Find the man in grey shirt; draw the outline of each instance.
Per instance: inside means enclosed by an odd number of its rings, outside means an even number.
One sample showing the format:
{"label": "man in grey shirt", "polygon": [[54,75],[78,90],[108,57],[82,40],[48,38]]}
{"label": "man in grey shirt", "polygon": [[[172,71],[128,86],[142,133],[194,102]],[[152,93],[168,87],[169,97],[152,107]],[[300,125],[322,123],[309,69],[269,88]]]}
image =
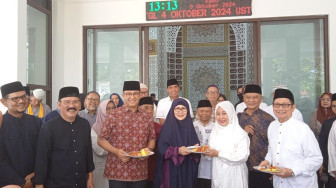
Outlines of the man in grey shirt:
{"label": "man in grey shirt", "polygon": [[97,114],[97,109],[99,105],[100,101],[100,96],[97,92],[93,91],[92,91],[88,93],[87,92],[84,103],[85,109],[80,111],[78,114],[81,117],[87,120],[88,120],[89,123],[91,127],[95,123]]}

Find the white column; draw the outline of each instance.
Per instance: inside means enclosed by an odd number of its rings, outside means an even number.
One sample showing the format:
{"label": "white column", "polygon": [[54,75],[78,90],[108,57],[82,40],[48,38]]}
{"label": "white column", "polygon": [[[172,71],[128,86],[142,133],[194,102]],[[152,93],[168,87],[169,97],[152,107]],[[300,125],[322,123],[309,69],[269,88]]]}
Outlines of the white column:
{"label": "white column", "polygon": [[[3,1],[0,7],[0,21],[1,25],[0,34],[1,39],[0,48],[0,86],[7,83],[14,81],[21,81],[24,86],[26,83],[26,64],[27,54],[26,45],[27,41],[26,40],[27,6],[27,2],[24,0],[12,0],[8,1]],[[7,109],[0,103],[0,110],[4,113]]]}

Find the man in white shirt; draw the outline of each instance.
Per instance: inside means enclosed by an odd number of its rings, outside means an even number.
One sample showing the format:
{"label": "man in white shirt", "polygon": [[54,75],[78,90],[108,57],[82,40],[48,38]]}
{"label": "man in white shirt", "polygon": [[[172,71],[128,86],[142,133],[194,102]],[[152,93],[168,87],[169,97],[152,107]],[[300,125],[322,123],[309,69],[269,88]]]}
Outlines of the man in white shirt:
{"label": "man in white shirt", "polygon": [[[212,107],[212,111],[210,119],[210,121],[215,122],[215,108],[217,104],[217,101],[219,97],[219,91],[217,86],[213,84],[212,84],[207,87],[205,97],[206,95],[206,99],[210,101]],[[195,116],[194,122],[195,120],[195,122],[199,120],[199,118],[197,114]]]}
{"label": "man in white shirt", "polygon": [[[300,121],[304,122],[302,114],[299,110],[295,108],[293,114],[292,113],[293,118],[294,118]],[[277,118],[273,111],[273,104],[272,104],[268,106],[263,109],[263,110],[271,115],[276,119],[277,119]],[[275,87],[273,90],[272,94],[272,98],[274,98],[274,94],[276,89],[288,89],[284,87]]]}
{"label": "man in white shirt", "polygon": [[[174,100],[178,98],[182,98],[183,97],[179,97],[179,93],[180,89],[178,82],[176,79],[169,79],[171,80],[167,80],[167,91],[169,95],[168,97],[164,98],[159,101],[156,113],[156,118],[159,119],[159,122],[162,126],[170,109],[173,101]],[[194,117],[193,114],[192,108],[189,100],[184,98],[188,103],[189,105],[191,119],[192,118]]]}
{"label": "man in white shirt", "polygon": [[268,152],[264,160],[258,165],[264,167],[276,166],[279,172],[273,172],[273,186],[277,188],[316,188],[318,187],[316,171],[319,169],[323,161],[321,152],[317,140],[307,124],[293,118],[292,115],[295,108],[293,93],[286,89],[277,89],[274,96],[273,103],[274,112],[278,119],[272,122],[268,129],[268,139],[269,141]]}
{"label": "man in white shirt", "polygon": [[[246,103],[244,101],[240,102],[242,103],[236,104],[236,111],[237,115],[239,113],[243,113],[244,111],[247,107]],[[266,105],[268,104],[261,102],[259,106],[260,109],[263,110],[268,106]],[[245,91],[244,91],[247,85],[244,85],[242,88],[242,95],[244,95]],[[253,84],[248,84],[251,85]]]}
{"label": "man in white shirt", "polygon": [[336,187],[336,122],[335,120],[330,131],[328,139],[328,154],[329,158],[328,165],[328,171],[331,177],[329,178],[330,188],[332,188]]}
{"label": "man in white shirt", "polygon": [[[212,107],[212,105],[209,100],[200,100],[198,103],[196,114],[199,118],[197,122],[196,120],[194,123],[195,130],[201,145],[209,145],[209,138],[213,127],[214,127],[215,123],[211,121]],[[211,157],[206,156],[202,155],[201,158],[198,170],[198,176],[196,186],[196,188],[211,188]]]}

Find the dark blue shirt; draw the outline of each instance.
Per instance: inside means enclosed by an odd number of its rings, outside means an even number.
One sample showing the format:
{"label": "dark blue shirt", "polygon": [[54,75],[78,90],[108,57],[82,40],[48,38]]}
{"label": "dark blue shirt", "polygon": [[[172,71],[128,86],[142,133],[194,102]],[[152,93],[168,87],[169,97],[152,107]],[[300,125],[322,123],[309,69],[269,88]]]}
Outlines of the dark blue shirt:
{"label": "dark blue shirt", "polygon": [[60,111],[58,110],[54,110],[45,115],[42,119],[42,124],[44,124],[53,119],[57,117],[60,117]]}
{"label": "dark blue shirt", "polygon": [[43,184],[47,187],[54,188],[79,187],[81,188],[86,187],[87,181],[87,173],[94,171],[94,166],[92,152],[91,137],[90,133],[91,129],[88,121],[78,116],[76,117],[75,121],[71,123],[66,121],[60,116],[46,123],[41,129],[38,141],[35,171],[35,176],[32,181],[36,184]]}
{"label": "dark blue shirt", "polygon": [[10,184],[13,184],[22,186],[25,182],[25,177],[34,171],[35,159],[36,148],[38,136],[41,125],[41,119],[31,115],[25,114],[20,118],[15,117],[11,115],[7,112],[3,117],[3,119],[0,130],[0,187]]}

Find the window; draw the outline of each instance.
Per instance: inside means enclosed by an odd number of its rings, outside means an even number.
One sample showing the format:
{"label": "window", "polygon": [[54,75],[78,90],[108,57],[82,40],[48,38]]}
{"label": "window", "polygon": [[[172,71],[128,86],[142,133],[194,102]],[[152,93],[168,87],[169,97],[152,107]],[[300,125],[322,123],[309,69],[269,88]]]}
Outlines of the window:
{"label": "window", "polygon": [[46,91],[46,102],[50,107],[51,103],[51,67],[52,69],[51,62],[51,0],[28,0],[27,11],[27,55],[28,53],[27,62],[27,84],[30,88],[32,90],[40,88]]}
{"label": "window", "polygon": [[87,54],[88,58],[87,69],[87,91],[96,91],[100,94],[102,99],[108,99],[111,93],[116,93],[121,94],[123,82],[126,80],[139,80],[139,36],[137,28],[128,28],[124,29],[110,29],[106,30],[94,29],[89,29],[87,32]]}
{"label": "window", "polygon": [[264,93],[264,99],[269,105],[272,101],[271,96],[273,87],[280,86],[286,87],[293,92],[295,99],[296,106],[301,112],[306,123],[308,123],[312,111],[317,107],[320,95],[325,92],[325,79],[324,34],[323,19],[314,19],[312,20],[284,21],[262,22],[261,27],[261,81]]}
{"label": "window", "polygon": [[48,81],[47,73],[48,67],[48,27],[48,15],[28,5],[27,8],[28,19],[27,22],[27,41],[28,39],[27,46],[28,62],[28,66],[27,72],[28,70],[27,79],[29,84],[43,85],[47,85]]}

